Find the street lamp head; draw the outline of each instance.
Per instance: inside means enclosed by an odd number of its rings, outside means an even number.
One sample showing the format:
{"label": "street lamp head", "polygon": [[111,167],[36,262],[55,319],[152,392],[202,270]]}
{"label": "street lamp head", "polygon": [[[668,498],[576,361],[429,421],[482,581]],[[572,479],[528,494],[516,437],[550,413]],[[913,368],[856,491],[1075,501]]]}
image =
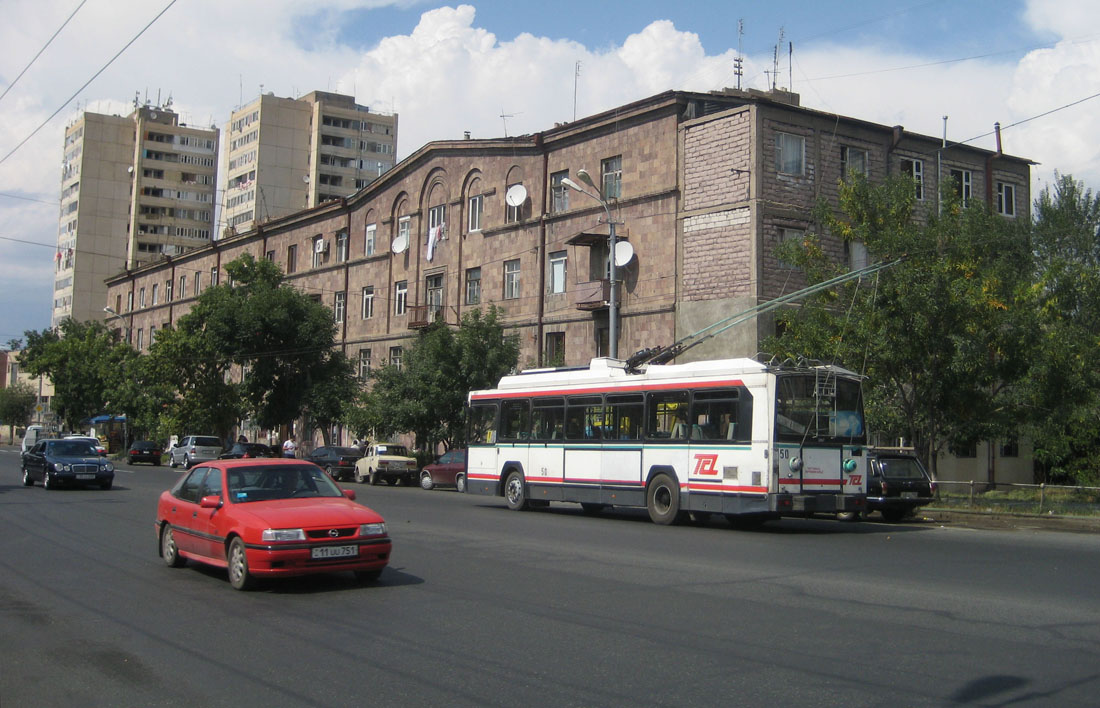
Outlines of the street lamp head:
{"label": "street lamp head", "polygon": [[601,193],[599,188],[597,187],[592,178],[586,170],[583,168],[577,171],[577,177],[583,182],[590,187],[595,190],[598,194]]}
{"label": "street lamp head", "polygon": [[113,310],[114,309],[108,306],[103,307],[103,311],[109,314],[113,315],[117,315],[118,313]]}
{"label": "street lamp head", "polygon": [[567,187],[576,191],[584,193],[587,191],[582,187],[572,180],[567,177],[562,177],[561,183]]}

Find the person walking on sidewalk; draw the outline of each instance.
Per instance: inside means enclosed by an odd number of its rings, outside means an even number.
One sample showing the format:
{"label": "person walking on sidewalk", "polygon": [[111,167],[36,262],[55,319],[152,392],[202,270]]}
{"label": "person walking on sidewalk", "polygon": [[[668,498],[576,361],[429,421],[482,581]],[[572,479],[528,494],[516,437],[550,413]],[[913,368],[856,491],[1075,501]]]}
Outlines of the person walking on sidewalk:
{"label": "person walking on sidewalk", "polygon": [[296,455],[296,447],[293,434],[282,444],[283,456],[285,458],[294,458]]}

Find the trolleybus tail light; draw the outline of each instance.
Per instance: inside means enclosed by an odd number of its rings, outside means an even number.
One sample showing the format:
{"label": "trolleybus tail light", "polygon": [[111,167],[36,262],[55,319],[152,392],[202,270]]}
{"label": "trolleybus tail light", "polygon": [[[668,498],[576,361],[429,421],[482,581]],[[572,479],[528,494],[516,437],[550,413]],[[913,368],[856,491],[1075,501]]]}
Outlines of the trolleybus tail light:
{"label": "trolleybus tail light", "polygon": [[791,471],[796,472],[801,471],[802,467],[802,461],[800,457],[793,457],[790,462],[790,467]]}
{"label": "trolleybus tail light", "polygon": [[857,467],[857,463],[855,459],[849,458],[844,461],[843,466],[844,472],[851,473],[855,471]]}

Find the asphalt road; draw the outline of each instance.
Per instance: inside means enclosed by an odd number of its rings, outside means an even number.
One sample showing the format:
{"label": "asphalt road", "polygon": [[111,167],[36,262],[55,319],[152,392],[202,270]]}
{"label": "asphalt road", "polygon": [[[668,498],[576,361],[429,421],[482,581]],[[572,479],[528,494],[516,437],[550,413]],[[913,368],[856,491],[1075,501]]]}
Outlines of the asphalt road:
{"label": "asphalt road", "polygon": [[358,586],[348,574],[288,580],[245,594],[230,589],[223,570],[165,568],[156,553],[153,525],[155,499],[179,472],[146,466],[121,468],[112,491],[24,488],[18,474],[18,454],[4,447],[0,451],[0,706],[571,706],[854,705],[1096,706],[1100,692],[1100,535],[946,528],[936,524],[844,524],[829,520],[783,520],[751,532],[730,530],[721,519],[702,527],[658,527],[634,511],[589,518],[566,504],[535,512],[511,513],[500,500],[416,488],[356,486],[360,501],[384,514],[395,542],[392,564],[376,585]]}

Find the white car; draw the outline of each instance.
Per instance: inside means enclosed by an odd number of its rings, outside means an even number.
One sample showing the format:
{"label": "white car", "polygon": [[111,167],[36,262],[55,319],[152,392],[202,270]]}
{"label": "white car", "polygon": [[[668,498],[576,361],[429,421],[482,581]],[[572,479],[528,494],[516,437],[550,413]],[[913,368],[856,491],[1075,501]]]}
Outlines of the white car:
{"label": "white car", "polygon": [[98,455],[102,456],[106,456],[107,452],[106,448],[103,446],[97,438],[91,436],[69,435],[63,439],[72,440],[79,440],[87,442],[93,445],[96,449]]}
{"label": "white car", "polygon": [[181,464],[185,469],[189,469],[195,464],[217,459],[221,454],[223,447],[220,439],[215,436],[195,436],[185,436],[179,444],[169,450],[169,466],[174,468]]}
{"label": "white car", "polygon": [[355,473],[355,481],[359,483],[369,480],[373,486],[384,480],[391,485],[403,480],[407,486],[411,486],[417,483],[417,461],[408,455],[407,449],[404,445],[389,443],[376,443],[368,446],[365,456],[356,462]]}

